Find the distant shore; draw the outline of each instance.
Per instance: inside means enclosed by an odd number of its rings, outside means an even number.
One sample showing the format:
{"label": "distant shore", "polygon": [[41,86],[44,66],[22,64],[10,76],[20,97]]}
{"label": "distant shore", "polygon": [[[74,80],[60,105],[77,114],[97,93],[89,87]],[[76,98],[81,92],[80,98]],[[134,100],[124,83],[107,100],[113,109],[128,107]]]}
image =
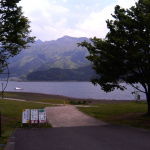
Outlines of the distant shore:
{"label": "distant shore", "polygon": [[[99,99],[95,99],[87,98],[89,99],[83,98],[76,98],[70,97],[59,95],[44,94],[38,93],[21,92],[5,92],[4,95],[4,97],[9,98],[23,99],[26,100],[35,100],[46,99],[61,100],[77,101],[81,101],[81,102],[85,101],[89,101],[93,104],[97,104],[104,103],[108,104],[109,103],[126,103],[135,102],[135,100],[115,100]],[[147,102],[144,100],[142,100],[142,102]]]}

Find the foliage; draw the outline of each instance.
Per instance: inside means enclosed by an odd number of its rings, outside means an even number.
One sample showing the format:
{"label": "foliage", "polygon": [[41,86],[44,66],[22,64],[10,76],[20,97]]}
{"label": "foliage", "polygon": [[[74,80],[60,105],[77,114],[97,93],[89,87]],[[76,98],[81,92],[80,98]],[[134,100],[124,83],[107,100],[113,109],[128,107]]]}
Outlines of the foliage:
{"label": "foliage", "polygon": [[94,75],[94,71],[92,70],[91,65],[89,66],[81,67],[77,69],[66,69],[54,68],[44,71],[38,71],[31,73],[27,76],[27,80],[34,81],[89,81],[92,76]]}
{"label": "foliage", "polygon": [[29,24],[30,22],[27,17],[23,16],[22,8],[17,6],[17,3],[21,0],[1,0],[0,3],[0,51],[0,62],[1,66],[6,64],[5,61],[5,60],[18,54],[21,50],[29,47],[29,45],[28,43],[34,42],[34,38],[36,37],[30,37],[29,35],[31,31],[29,28],[30,28]]}
{"label": "foliage", "polygon": [[[121,79],[127,83],[130,84],[138,90],[142,92],[146,93],[148,105],[148,110],[150,113],[150,77],[149,79],[150,73],[150,28],[149,24],[150,18],[150,0],[139,0],[136,4],[129,9],[124,9],[117,5],[115,8],[115,13],[111,16],[115,19],[106,21],[108,29],[110,30],[107,35],[105,39],[100,39],[95,37],[91,39],[92,43],[85,42],[78,44],[85,47],[86,47],[91,54],[86,58],[93,63],[93,68],[99,76],[91,81],[95,84],[100,84],[103,90],[107,92],[113,91],[116,87],[122,90],[126,89],[117,82]],[[144,91],[142,91],[137,87],[133,85],[139,83],[144,87]]]}

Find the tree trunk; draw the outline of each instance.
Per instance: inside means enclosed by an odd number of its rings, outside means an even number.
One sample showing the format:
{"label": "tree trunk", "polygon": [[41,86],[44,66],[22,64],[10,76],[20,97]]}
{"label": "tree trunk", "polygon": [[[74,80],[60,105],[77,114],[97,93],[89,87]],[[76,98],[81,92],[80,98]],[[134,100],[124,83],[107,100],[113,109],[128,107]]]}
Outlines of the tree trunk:
{"label": "tree trunk", "polygon": [[148,108],[148,114],[150,114],[150,96],[147,100]]}
{"label": "tree trunk", "polygon": [[150,114],[150,90],[148,88],[148,93],[146,93],[147,100],[148,108],[148,114]]}

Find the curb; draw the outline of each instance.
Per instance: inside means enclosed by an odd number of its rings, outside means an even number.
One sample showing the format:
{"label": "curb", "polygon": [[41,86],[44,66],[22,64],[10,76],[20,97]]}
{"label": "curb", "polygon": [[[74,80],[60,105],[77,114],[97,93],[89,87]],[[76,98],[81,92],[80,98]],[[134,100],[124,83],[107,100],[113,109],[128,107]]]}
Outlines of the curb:
{"label": "curb", "polygon": [[14,134],[16,130],[15,128],[15,130],[11,135],[9,138],[7,143],[5,147],[4,146],[4,150],[14,150],[15,148],[15,139]]}
{"label": "curb", "polygon": [[5,148],[3,149],[6,150],[14,150],[15,146],[15,142],[8,142]]}

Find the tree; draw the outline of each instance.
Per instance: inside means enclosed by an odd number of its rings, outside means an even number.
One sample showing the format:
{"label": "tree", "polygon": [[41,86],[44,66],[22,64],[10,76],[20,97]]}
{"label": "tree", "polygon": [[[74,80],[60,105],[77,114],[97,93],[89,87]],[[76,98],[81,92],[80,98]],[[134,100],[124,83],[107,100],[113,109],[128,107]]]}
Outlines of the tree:
{"label": "tree", "polygon": [[[112,14],[113,20],[108,20],[106,21],[109,31],[104,39],[97,38],[95,37],[90,39],[91,43],[85,41],[79,44],[79,45],[87,48],[90,54],[87,59],[91,61],[93,65],[93,68],[98,76],[92,79],[93,84],[99,84],[104,91],[108,92],[112,91],[116,88],[123,90],[126,88],[118,83],[120,79],[131,85],[141,92],[143,92],[146,94],[148,106],[148,112],[150,115],[150,24],[149,26],[150,20],[150,0],[139,0],[136,4],[129,9],[121,8],[118,4],[115,8],[114,14]],[[144,90],[142,90],[135,86],[138,82],[143,86]]]}
{"label": "tree", "polygon": [[6,64],[5,61],[10,57],[12,57],[16,55],[23,49],[25,49],[29,47],[29,43],[35,42],[34,41],[35,37],[30,37],[29,35],[31,31],[29,28],[30,28],[29,22],[30,24],[30,22],[27,17],[23,16],[22,8],[17,6],[17,3],[21,0],[1,0],[0,3],[0,69],[2,73],[2,68],[7,65]]}

